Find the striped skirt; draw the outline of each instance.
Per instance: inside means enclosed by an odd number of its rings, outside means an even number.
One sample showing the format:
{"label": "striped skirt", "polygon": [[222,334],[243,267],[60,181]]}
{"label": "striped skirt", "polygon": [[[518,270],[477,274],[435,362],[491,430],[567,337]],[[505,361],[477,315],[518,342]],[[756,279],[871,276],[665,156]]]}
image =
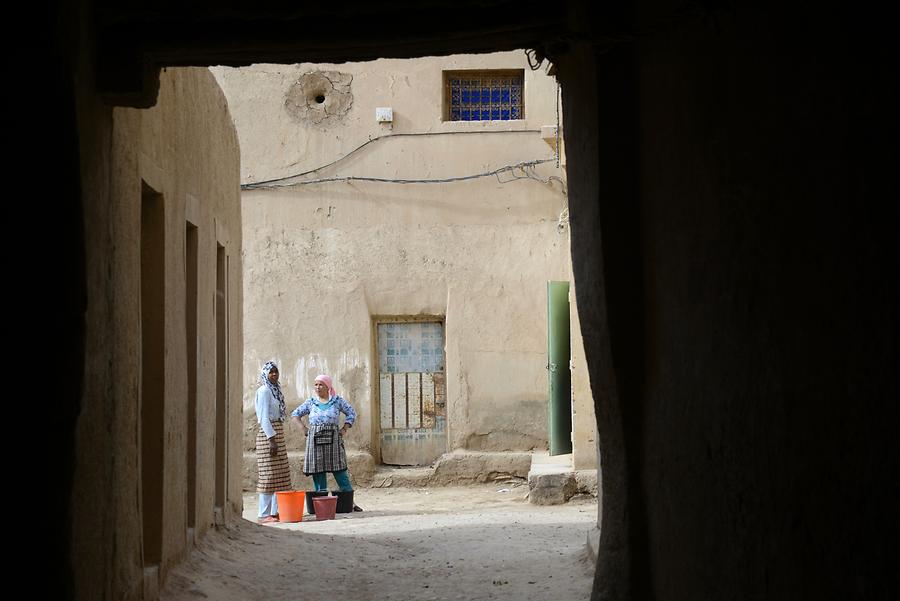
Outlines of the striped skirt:
{"label": "striped skirt", "polygon": [[277,452],[274,456],[270,455],[268,439],[264,431],[260,427],[256,438],[256,451],[258,470],[258,480],[257,493],[273,493],[279,491],[288,491],[292,489],[290,472],[283,430],[283,421],[272,421],[272,425],[276,432]]}

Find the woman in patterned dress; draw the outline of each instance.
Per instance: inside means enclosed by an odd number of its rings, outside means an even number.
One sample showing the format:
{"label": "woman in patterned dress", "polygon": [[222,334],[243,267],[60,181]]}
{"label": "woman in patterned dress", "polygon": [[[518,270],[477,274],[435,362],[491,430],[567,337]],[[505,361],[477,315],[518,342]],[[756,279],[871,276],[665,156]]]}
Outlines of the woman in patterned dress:
{"label": "woman in patterned dress", "polygon": [[284,397],[279,384],[279,370],[273,362],[267,362],[262,370],[260,378],[261,384],[256,392],[255,407],[259,428],[256,439],[256,450],[258,469],[258,486],[259,500],[258,523],[278,522],[278,511],[275,491],[291,491],[291,480],[283,429],[286,416]]}
{"label": "woman in patterned dress", "polygon": [[[340,396],[336,394],[331,377],[326,375],[318,375],[315,380],[316,396],[308,399],[291,413],[295,422],[299,424],[307,437],[304,473],[312,476],[316,491],[327,491],[327,472],[332,473],[340,491],[352,491],[343,439],[343,435],[352,427],[356,419],[356,413],[352,406]],[[340,412],[345,414],[344,424],[340,426]],[[301,420],[303,416],[308,416],[309,426]]]}

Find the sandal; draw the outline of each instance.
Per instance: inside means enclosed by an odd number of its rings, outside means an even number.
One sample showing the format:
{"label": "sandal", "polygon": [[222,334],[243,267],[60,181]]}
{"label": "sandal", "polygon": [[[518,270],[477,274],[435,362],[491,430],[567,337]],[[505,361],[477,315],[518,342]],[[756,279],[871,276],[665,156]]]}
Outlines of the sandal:
{"label": "sandal", "polygon": [[279,522],[279,519],[274,516],[270,515],[258,519],[257,521],[259,524],[263,524],[274,523]]}

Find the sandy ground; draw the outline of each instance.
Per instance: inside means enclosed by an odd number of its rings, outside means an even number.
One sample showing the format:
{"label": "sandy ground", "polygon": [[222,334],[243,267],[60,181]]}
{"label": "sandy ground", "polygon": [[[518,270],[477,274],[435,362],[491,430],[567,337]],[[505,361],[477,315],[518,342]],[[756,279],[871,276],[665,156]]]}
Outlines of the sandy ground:
{"label": "sandy ground", "polygon": [[529,600],[580,601],[589,599],[594,569],[586,549],[587,532],[597,523],[597,502],[593,497],[577,497],[562,506],[535,506],[525,500],[527,487],[516,481],[489,485],[420,489],[358,489],[355,501],[366,511],[339,515],[333,520],[314,521],[314,516],[305,516],[302,522],[260,526],[256,524],[257,498],[253,493],[244,496],[244,518],[251,520],[210,532],[185,562],[170,573],[160,599],[171,601],[210,599],[226,601],[297,601],[325,599],[358,601],[455,600]]}

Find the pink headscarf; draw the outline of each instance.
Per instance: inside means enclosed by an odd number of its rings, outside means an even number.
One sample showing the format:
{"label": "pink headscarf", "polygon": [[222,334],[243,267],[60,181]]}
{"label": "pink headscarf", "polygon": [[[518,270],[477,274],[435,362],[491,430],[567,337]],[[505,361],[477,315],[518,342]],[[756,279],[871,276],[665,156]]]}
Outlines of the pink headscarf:
{"label": "pink headscarf", "polygon": [[327,375],[319,375],[315,378],[315,382],[321,382],[325,383],[328,387],[330,397],[336,396],[336,392],[333,386],[333,381],[331,377]]}

